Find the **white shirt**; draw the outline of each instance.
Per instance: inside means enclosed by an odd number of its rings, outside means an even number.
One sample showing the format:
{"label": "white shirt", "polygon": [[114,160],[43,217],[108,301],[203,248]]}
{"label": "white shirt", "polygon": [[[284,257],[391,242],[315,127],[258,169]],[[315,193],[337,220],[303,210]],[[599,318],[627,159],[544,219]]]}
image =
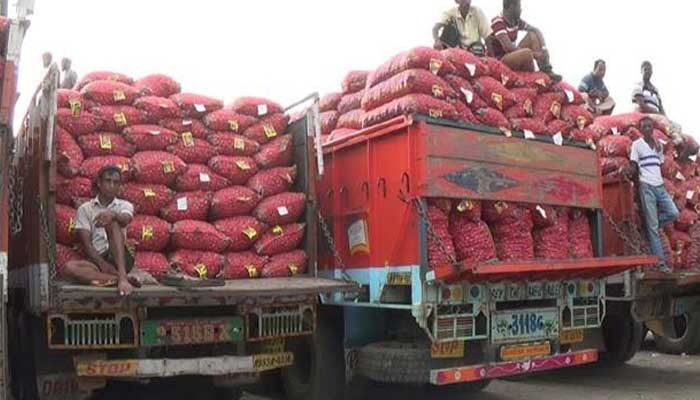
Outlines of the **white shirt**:
{"label": "white shirt", "polygon": [[[134,207],[130,202],[116,198],[106,207],[101,204],[98,196],[80,206],[77,211],[76,222],[76,229],[88,231],[91,233],[91,238],[93,246],[98,253],[101,254],[109,250],[109,243],[107,233],[105,228],[96,227],[95,222],[97,216],[104,211],[112,211],[116,213],[123,213],[133,217],[134,211]],[[124,227],[124,232],[126,235],[126,230]]]}
{"label": "white shirt", "polygon": [[653,85],[647,86],[644,82],[640,82],[635,85],[632,96],[633,100],[638,96],[642,96],[645,104],[650,107],[657,112],[661,112],[661,100],[657,89]]}
{"label": "white shirt", "polygon": [[458,29],[460,34],[462,47],[467,48],[473,44],[487,38],[491,33],[491,26],[485,15],[481,9],[472,5],[465,19],[459,10],[459,7],[454,7],[443,14],[440,22],[447,25],[452,19],[456,19]]}
{"label": "white shirt", "polygon": [[661,147],[654,149],[642,138],[640,138],[633,143],[631,151],[630,159],[635,162],[639,166],[641,182],[656,187],[664,185],[664,181],[661,172],[661,166],[664,162],[664,155]]}

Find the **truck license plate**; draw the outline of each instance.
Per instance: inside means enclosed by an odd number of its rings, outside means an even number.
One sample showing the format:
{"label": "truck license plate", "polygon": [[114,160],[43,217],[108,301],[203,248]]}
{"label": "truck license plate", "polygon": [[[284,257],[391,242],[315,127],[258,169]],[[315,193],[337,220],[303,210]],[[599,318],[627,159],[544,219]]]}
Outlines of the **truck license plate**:
{"label": "truck license plate", "polygon": [[491,323],[492,335],[492,342],[497,343],[532,341],[546,339],[557,339],[559,336],[559,321],[557,309],[541,309],[539,310],[517,310],[501,312],[493,314]]}
{"label": "truck license plate", "polygon": [[259,372],[268,371],[292,365],[294,362],[294,354],[290,352],[284,352],[286,353],[266,354],[258,354],[253,356],[253,366],[255,371]]}
{"label": "truck license plate", "polygon": [[151,320],[144,321],[141,326],[141,345],[148,346],[182,345],[238,342],[243,341],[244,326],[243,319],[239,317],[211,319],[193,319]]}
{"label": "truck license plate", "polygon": [[456,341],[458,342],[438,343],[433,343],[431,347],[431,357],[435,359],[460,358],[464,357],[465,353],[465,345],[464,341]]}

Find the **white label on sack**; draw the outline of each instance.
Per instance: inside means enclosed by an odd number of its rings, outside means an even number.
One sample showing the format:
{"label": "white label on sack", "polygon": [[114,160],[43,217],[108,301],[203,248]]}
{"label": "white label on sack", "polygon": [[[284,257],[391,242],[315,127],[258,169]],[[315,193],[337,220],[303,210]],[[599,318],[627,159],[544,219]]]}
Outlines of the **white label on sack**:
{"label": "white label on sack", "polygon": [[536,208],[536,209],[540,214],[543,218],[548,219],[546,211],[540,206],[538,205]]}
{"label": "white label on sack", "polygon": [[201,113],[206,112],[206,107],[202,104],[195,104],[194,107],[196,111]]}
{"label": "white label on sack", "polygon": [[524,130],[524,135],[525,139],[535,139],[535,137],[534,133],[530,130],[526,130],[528,129]]}
{"label": "white label on sack", "polygon": [[261,104],[257,106],[258,117],[259,116],[263,116],[267,114],[268,112],[268,106],[265,104]]}
{"label": "white label on sack", "polygon": [[561,132],[560,132],[553,136],[553,142],[557,145],[562,146],[563,144],[563,136]]}
{"label": "white label on sack", "polygon": [[692,200],[695,194],[695,192],[693,191],[688,191],[686,194],[686,199],[688,200]]}
{"label": "white label on sack", "polygon": [[617,128],[615,127],[613,127],[612,130],[613,135],[618,136],[620,134]]}
{"label": "white label on sack", "polygon": [[193,124],[192,120],[183,120],[182,123],[183,126],[188,126]]}
{"label": "white label on sack", "polygon": [[467,89],[463,88],[461,88],[462,93],[463,93],[468,104],[471,104],[473,100],[474,96],[474,93],[471,91]]}
{"label": "white label on sack", "polygon": [[277,208],[278,214],[281,216],[285,216],[289,214],[289,213],[288,209],[284,206],[282,206]]}
{"label": "white label on sack", "polygon": [[157,136],[161,134],[161,131],[157,130],[153,130],[149,131],[150,134],[154,136]]}
{"label": "white label on sack", "polygon": [[188,208],[188,204],[186,196],[181,198],[177,199],[177,210],[180,211],[186,211]]}
{"label": "white label on sack", "polygon": [[207,183],[211,181],[210,177],[208,174],[204,173],[200,173],[199,176],[200,182],[202,182]]}
{"label": "white label on sack", "polygon": [[571,103],[575,100],[574,93],[570,90],[566,90],[565,92],[569,103]]}
{"label": "white label on sack", "polygon": [[693,156],[689,156],[689,159],[694,162],[698,161],[697,160],[697,155],[691,155]]}
{"label": "white label on sack", "polygon": [[471,77],[474,77],[476,72],[476,65],[474,64],[469,63],[465,63],[465,66],[469,72]]}
{"label": "white label on sack", "polygon": [[170,108],[170,105],[166,103],[161,103],[160,102],[159,107],[165,109]]}
{"label": "white label on sack", "polygon": [[662,139],[659,139],[659,142],[663,145],[661,146],[666,146],[664,145],[668,144],[668,142]]}
{"label": "white label on sack", "polygon": [[680,172],[678,172],[675,177],[676,177],[676,179],[683,181],[687,180],[686,179],[682,173]]}

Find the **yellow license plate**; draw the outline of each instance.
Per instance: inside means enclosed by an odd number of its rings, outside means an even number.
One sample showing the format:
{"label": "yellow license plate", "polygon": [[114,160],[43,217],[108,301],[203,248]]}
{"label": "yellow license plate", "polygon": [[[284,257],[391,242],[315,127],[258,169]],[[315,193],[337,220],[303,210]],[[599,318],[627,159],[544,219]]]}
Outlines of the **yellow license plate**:
{"label": "yellow license plate", "polygon": [[254,369],[258,372],[268,371],[292,365],[294,361],[294,357],[293,353],[289,352],[284,353],[270,354],[258,354],[253,356],[253,363]]}
{"label": "yellow license plate", "polygon": [[562,331],[560,335],[560,344],[571,344],[580,343],[584,341],[584,329],[575,329],[577,330]]}
{"label": "yellow license plate", "polygon": [[551,346],[549,342],[544,343],[531,344],[525,345],[503,346],[500,352],[502,360],[507,361],[525,360],[543,356],[551,355]]}
{"label": "yellow license plate", "polygon": [[437,359],[460,358],[464,357],[465,353],[465,344],[462,340],[458,342],[438,343],[434,343],[431,347],[431,357]]}
{"label": "yellow license plate", "polygon": [[392,286],[412,286],[412,277],[410,272],[403,273],[401,272],[393,272],[388,274],[387,279],[387,285]]}

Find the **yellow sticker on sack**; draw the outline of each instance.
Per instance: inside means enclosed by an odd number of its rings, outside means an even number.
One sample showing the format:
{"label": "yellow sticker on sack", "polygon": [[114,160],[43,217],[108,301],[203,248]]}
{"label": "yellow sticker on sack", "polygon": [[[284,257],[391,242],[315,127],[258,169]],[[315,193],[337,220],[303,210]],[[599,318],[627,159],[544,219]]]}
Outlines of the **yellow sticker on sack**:
{"label": "yellow sticker on sack", "polygon": [[154,230],[153,226],[149,226],[145,225],[142,227],[142,231],[141,240],[144,241],[148,241],[152,239],[154,235]]}
{"label": "yellow sticker on sack", "polygon": [[115,90],[113,93],[113,97],[115,101],[125,101],[126,99],[126,95],[124,91],[120,90]]}
{"label": "yellow sticker on sack", "polygon": [[503,74],[502,75],[502,80],[501,78],[502,83],[504,86],[507,85],[510,80],[510,79],[507,75]]}
{"label": "yellow sticker on sack", "polygon": [[197,274],[198,274],[200,279],[206,279],[207,277],[208,271],[206,265],[200,263],[195,265],[194,269]]}
{"label": "yellow sticker on sack", "polygon": [[282,227],[278,225],[273,228],[272,231],[275,235],[281,236],[284,232],[283,228]]}
{"label": "yellow sticker on sack", "polygon": [[82,105],[80,101],[74,99],[70,99],[69,101],[69,105],[73,117],[80,117],[82,109]]}
{"label": "yellow sticker on sack", "polygon": [[243,139],[239,138],[235,138],[234,141],[234,149],[244,151],[245,149],[245,142]]}
{"label": "yellow sticker on sack", "polygon": [[143,190],[144,196],[145,198],[154,197],[156,197],[156,193],[154,192],[152,188],[146,188]]}
{"label": "yellow sticker on sack", "polygon": [[250,227],[247,227],[243,232],[248,238],[248,239],[252,240],[256,237],[258,233],[257,232],[254,228]]}
{"label": "yellow sticker on sack", "polygon": [[502,202],[498,202],[494,204],[494,207],[499,215],[503,213],[508,207],[508,206],[506,203]]}
{"label": "yellow sticker on sack", "polygon": [[542,87],[546,87],[546,81],[544,79],[540,78],[535,81],[536,84]]}
{"label": "yellow sticker on sack", "polygon": [[441,86],[436,84],[432,86],[432,92],[434,97],[438,97],[440,98],[444,97],[444,90]]}
{"label": "yellow sticker on sack", "polygon": [[184,132],[180,135],[182,135],[183,145],[186,147],[193,147],[195,143],[194,144],[194,139],[192,133],[190,132]]}
{"label": "yellow sticker on sack", "polygon": [[436,75],[438,74],[443,64],[442,60],[436,59],[431,59],[430,62],[429,68],[431,72],[432,73]]}
{"label": "yellow sticker on sack", "polygon": [[122,172],[128,172],[129,170],[129,165],[127,164],[122,164],[118,166],[120,167],[118,168],[120,168]]}
{"label": "yellow sticker on sack", "polygon": [[550,108],[550,112],[556,117],[559,118],[561,113],[561,105],[560,103],[555,101],[556,102],[553,102]]}
{"label": "yellow sticker on sack", "polygon": [[230,130],[234,132],[238,132],[240,127],[238,121],[234,120],[229,120],[228,122]]}
{"label": "yellow sticker on sack", "polygon": [[170,174],[175,172],[175,167],[173,162],[171,161],[164,161],[163,163],[162,161],[163,168],[163,172],[166,174]]}
{"label": "yellow sticker on sack", "polygon": [[265,124],[264,126],[263,124],[263,128],[265,135],[268,139],[276,137],[278,134],[274,127],[270,125]]}
{"label": "yellow sticker on sack", "polygon": [[491,94],[492,101],[496,104],[497,108],[502,111],[503,109],[503,96],[500,94],[495,92]]}
{"label": "yellow sticker on sack", "polygon": [[115,74],[111,75],[106,79],[109,81],[118,82],[120,80],[120,76]]}
{"label": "yellow sticker on sack", "polygon": [[68,229],[69,233],[71,233],[75,230],[76,226],[76,221],[72,218],[70,218],[69,223]]}
{"label": "yellow sticker on sack", "polygon": [[465,201],[460,202],[458,206],[457,205],[457,210],[462,213],[466,211],[470,211],[474,209],[474,205],[471,201],[467,200],[463,200]]}
{"label": "yellow sticker on sack", "polygon": [[127,125],[128,123],[127,119],[124,113],[120,112],[121,113],[115,113],[113,117],[114,120],[117,126],[122,127]]}
{"label": "yellow sticker on sack", "polygon": [[245,203],[251,202],[253,199],[251,197],[245,196],[239,196],[241,197],[237,197],[236,199],[238,202]]}
{"label": "yellow sticker on sack", "polygon": [[292,263],[291,262],[288,266],[288,268],[292,276],[293,276],[297,275],[299,271],[298,272],[298,267],[296,264]]}
{"label": "yellow sticker on sack", "polygon": [[246,265],[244,268],[246,269],[250,278],[255,278],[259,276],[259,272],[256,266],[252,265]]}
{"label": "yellow sticker on sack", "polygon": [[443,113],[442,110],[432,109],[430,110],[429,111],[429,116],[432,118],[441,118],[443,117]]}
{"label": "yellow sticker on sack", "polygon": [[523,110],[528,114],[526,115],[531,116],[534,114],[534,110],[532,100],[530,99],[526,99],[523,103]]}
{"label": "yellow sticker on sack", "polygon": [[582,116],[578,116],[576,122],[579,129],[582,130],[584,129],[588,121],[587,121],[586,117],[581,115]]}
{"label": "yellow sticker on sack", "polygon": [[101,135],[99,136],[100,140],[100,148],[104,150],[110,150],[112,149],[112,145],[110,136],[106,135]]}
{"label": "yellow sticker on sack", "polygon": [[236,161],[236,166],[240,169],[244,171],[250,170],[251,168],[251,167],[246,161],[242,160],[238,161]]}

